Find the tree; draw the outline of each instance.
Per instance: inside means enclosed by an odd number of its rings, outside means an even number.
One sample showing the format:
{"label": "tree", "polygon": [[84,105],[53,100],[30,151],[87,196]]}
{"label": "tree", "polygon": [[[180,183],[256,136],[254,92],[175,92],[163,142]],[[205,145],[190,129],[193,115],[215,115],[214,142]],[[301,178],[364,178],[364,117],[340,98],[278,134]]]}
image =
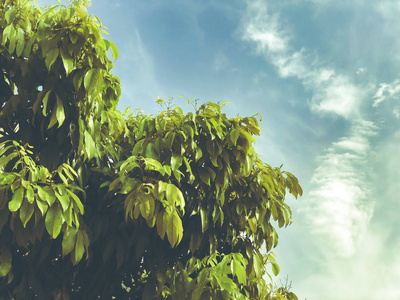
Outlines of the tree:
{"label": "tree", "polygon": [[102,24],[97,17],[88,15],[86,1],[74,1],[68,6],[51,6],[42,10],[30,1],[6,0],[0,4],[0,102],[0,299],[111,299],[285,299],[265,278],[269,263],[274,274],[280,273],[272,251],[279,241],[272,219],[280,228],[292,222],[290,207],[284,201],[287,191],[296,197],[303,192],[295,176],[262,162],[252,146],[260,130],[256,116],[229,118],[222,112],[223,103],[205,103],[192,113],[184,114],[179,107],[168,108],[154,117],[128,109],[123,114],[116,109],[120,93],[120,80],[111,74],[113,63],[107,58],[108,51],[116,60],[119,54],[115,45],[102,37]]}

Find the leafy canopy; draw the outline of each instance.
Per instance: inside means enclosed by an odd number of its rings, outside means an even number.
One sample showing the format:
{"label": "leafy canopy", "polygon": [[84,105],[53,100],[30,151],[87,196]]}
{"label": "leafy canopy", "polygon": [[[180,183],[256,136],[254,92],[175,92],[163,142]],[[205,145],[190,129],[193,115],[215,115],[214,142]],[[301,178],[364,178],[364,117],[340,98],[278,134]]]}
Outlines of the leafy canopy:
{"label": "leafy canopy", "polygon": [[179,107],[166,109],[153,117],[127,108],[123,114],[116,109],[120,93],[120,80],[109,72],[114,67],[107,54],[118,57],[117,47],[101,35],[106,34],[98,17],[88,15],[85,1],[74,1],[68,6],[50,6],[43,10],[29,1],[5,0],[0,5],[0,216],[0,299],[111,299],[272,299],[286,299],[265,277],[269,263],[275,276],[280,272],[271,249],[277,246],[278,236],[273,224],[284,227],[292,223],[290,207],[284,202],[287,191],[296,197],[303,192],[295,176],[262,162],[252,146],[261,129],[255,116],[228,118],[222,111],[224,103],[207,103],[185,115]]}

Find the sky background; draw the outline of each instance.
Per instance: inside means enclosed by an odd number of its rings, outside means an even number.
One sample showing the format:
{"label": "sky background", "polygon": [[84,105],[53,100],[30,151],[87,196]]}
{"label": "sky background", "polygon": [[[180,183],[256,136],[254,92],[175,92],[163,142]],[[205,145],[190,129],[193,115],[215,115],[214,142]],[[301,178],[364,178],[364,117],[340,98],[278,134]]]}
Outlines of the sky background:
{"label": "sky background", "polygon": [[[108,29],[108,38],[118,46],[119,54],[113,73],[121,78],[122,92],[119,107],[122,111],[126,105],[154,114],[161,110],[155,99],[173,97],[174,103],[189,110],[184,96],[204,102],[231,101],[224,109],[228,116],[250,116],[258,112],[263,116],[261,136],[256,139],[256,148],[266,163],[284,168],[298,177],[305,193],[299,200],[288,197],[287,201],[293,210],[294,222],[289,228],[279,230],[279,246],[275,249],[281,269],[277,282],[288,275],[294,292],[303,300],[396,300],[400,299],[400,236],[399,232],[400,144],[400,2],[396,0],[350,0],[346,1],[320,0],[185,1],[181,0],[93,0],[88,13],[98,16]],[[57,2],[38,0],[41,5]]]}

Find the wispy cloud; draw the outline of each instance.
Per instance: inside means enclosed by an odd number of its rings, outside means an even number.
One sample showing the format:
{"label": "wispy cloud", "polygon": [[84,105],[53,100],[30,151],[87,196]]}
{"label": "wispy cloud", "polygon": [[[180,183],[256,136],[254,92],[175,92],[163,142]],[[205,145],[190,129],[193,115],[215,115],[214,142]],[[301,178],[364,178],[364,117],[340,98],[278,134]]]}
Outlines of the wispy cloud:
{"label": "wispy cloud", "polygon": [[308,53],[306,49],[297,50],[292,48],[290,44],[290,32],[282,28],[278,21],[280,16],[270,13],[264,2],[256,1],[252,1],[249,5],[248,11],[244,21],[244,29],[243,38],[248,41],[255,42],[257,52],[266,57],[268,61],[276,67],[279,74],[282,78],[293,77],[298,78],[303,84],[306,90],[312,91],[312,97],[310,103],[311,110],[317,113],[333,113],[347,119],[354,118],[354,115],[358,113],[359,104],[365,94],[363,88],[354,84],[348,76],[341,74],[337,74],[335,70],[331,68],[322,66],[318,58]]}
{"label": "wispy cloud", "polygon": [[368,186],[364,173],[370,146],[367,132],[371,132],[373,126],[360,117],[359,109],[361,101],[365,99],[365,93],[362,88],[352,83],[351,79],[345,75],[339,74],[332,68],[323,66],[316,56],[312,57],[305,49],[296,50],[290,46],[290,33],[282,29],[278,21],[280,17],[269,12],[265,2],[257,1],[251,1],[244,22],[244,39],[255,43],[257,52],[265,57],[269,62],[275,66],[280,76],[284,78],[291,77],[297,78],[312,95],[309,107],[312,112],[323,115],[327,113],[337,115],[347,120],[351,128],[348,136],[343,138],[329,146],[326,151],[319,159],[319,167],[315,170],[311,183],[311,190],[308,195],[306,213],[309,217],[315,235],[323,238],[325,243],[323,248],[333,250],[336,255],[348,257],[354,254],[355,241],[368,223],[372,212],[370,207],[366,207],[364,203],[368,193]]}
{"label": "wispy cloud", "polygon": [[321,249],[327,257],[350,257],[354,255],[359,238],[364,236],[373,212],[373,203],[367,201],[370,192],[367,175],[369,171],[367,166],[371,148],[368,138],[375,132],[374,125],[365,122],[361,122],[352,128],[350,135],[342,138],[337,142],[333,143],[319,159],[320,163],[318,168],[314,172],[311,182],[311,190],[307,196],[307,207],[303,210],[310,220],[312,231],[316,236],[320,237]]}
{"label": "wispy cloud", "polygon": [[395,97],[399,98],[400,94],[400,80],[396,80],[390,84],[386,83],[382,83],[379,88],[375,94],[373,98],[374,100],[373,106],[376,107],[382,102],[391,98]]}
{"label": "wispy cloud", "polygon": [[[398,155],[392,150],[385,155],[373,142],[381,129],[377,127],[378,121],[368,121],[372,111],[365,112],[366,107],[377,110],[384,103],[393,102],[388,106],[396,117],[400,119],[400,107],[396,103],[400,97],[400,80],[380,84],[374,92],[371,87],[378,85],[367,83],[360,85],[358,80],[350,75],[341,73],[331,64],[324,62],[308,50],[304,48],[295,49],[292,45],[290,32],[281,26],[279,15],[270,11],[267,5],[269,1],[248,1],[248,9],[243,21],[243,39],[252,43],[256,52],[264,57],[268,63],[272,64],[281,78],[296,78],[311,95],[308,103],[310,111],[324,118],[327,114],[339,116],[345,123],[347,128],[342,137],[328,145],[323,153],[317,157],[317,164],[310,182],[305,184],[309,189],[298,212],[308,221],[313,240],[308,243],[317,248],[311,250],[313,262],[318,261],[319,269],[312,275],[299,280],[299,296],[311,299],[320,299],[322,294],[324,299],[400,299],[400,290],[396,281],[400,275],[400,260],[396,250],[400,244],[399,235],[395,230],[383,229],[377,216],[378,210],[375,199],[386,197],[381,214],[392,220],[387,214],[387,201],[393,204],[398,202],[398,176],[386,174],[381,170],[378,175],[376,166],[382,164],[382,156],[393,169],[399,170]],[[372,5],[374,10],[379,10],[386,20],[393,19],[393,11],[400,12],[400,4],[385,0],[379,5],[371,2],[363,3],[356,1],[361,5]],[[372,180],[374,173],[382,182],[384,194],[377,192],[377,187]],[[313,4],[325,7],[336,2],[315,0]],[[367,71],[366,66],[354,72],[354,76]],[[395,139],[397,154],[399,137],[391,136],[389,141]]]}

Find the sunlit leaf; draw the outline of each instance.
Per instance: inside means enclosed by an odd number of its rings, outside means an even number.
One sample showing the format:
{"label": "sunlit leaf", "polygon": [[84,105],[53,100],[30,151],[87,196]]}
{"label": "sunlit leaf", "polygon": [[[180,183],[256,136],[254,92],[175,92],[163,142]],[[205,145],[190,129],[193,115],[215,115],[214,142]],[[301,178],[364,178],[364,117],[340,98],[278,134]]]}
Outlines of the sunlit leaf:
{"label": "sunlit leaf", "polygon": [[89,69],[86,73],[84,79],[84,86],[86,90],[89,95],[97,88],[97,84],[99,79],[100,73],[98,69]]}
{"label": "sunlit leaf", "polygon": [[14,193],[12,197],[12,199],[8,204],[9,209],[12,213],[13,212],[17,211],[21,207],[24,196],[25,189],[23,187],[19,187]]}

